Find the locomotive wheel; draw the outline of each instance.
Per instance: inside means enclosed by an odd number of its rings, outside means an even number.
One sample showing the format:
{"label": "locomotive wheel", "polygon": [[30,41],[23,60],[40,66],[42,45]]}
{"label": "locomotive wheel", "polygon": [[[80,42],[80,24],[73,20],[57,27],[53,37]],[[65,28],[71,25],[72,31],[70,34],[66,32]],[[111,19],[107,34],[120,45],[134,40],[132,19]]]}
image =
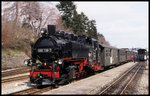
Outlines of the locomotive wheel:
{"label": "locomotive wheel", "polygon": [[30,78],[30,82],[32,82],[33,84],[34,80],[34,79],[31,75]]}
{"label": "locomotive wheel", "polygon": [[75,69],[74,68],[70,70],[68,74],[68,82],[72,81],[75,76]]}
{"label": "locomotive wheel", "polygon": [[71,82],[75,76],[75,71],[74,66],[69,66],[66,68],[66,72],[68,72],[64,74],[60,77],[64,79],[58,83],[61,84],[65,84]]}
{"label": "locomotive wheel", "polygon": [[64,74],[60,77],[63,78],[63,79],[57,84],[62,85],[66,83],[67,83],[67,74]]}

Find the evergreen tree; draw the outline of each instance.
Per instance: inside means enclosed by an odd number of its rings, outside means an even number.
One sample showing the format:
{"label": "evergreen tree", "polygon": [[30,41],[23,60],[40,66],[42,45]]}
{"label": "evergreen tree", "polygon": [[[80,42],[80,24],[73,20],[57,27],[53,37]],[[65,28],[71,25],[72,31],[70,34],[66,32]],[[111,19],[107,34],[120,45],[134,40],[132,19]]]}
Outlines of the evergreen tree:
{"label": "evergreen tree", "polygon": [[72,28],[75,34],[82,35],[83,35],[84,30],[84,26],[82,18],[82,15],[77,13],[75,9],[73,17],[73,24]]}
{"label": "evergreen tree", "polygon": [[82,12],[81,13],[81,20],[82,24],[83,32],[84,35],[88,35],[86,33],[88,29],[88,24],[89,20],[87,16]]}
{"label": "evergreen tree", "polygon": [[63,22],[66,27],[71,28],[73,24],[72,18],[73,16],[74,11],[76,8],[76,7],[73,3],[72,1],[60,1],[60,4],[56,5],[56,6],[60,12],[61,13]]}
{"label": "evergreen tree", "polygon": [[97,34],[96,21],[94,20],[90,20],[88,23],[88,33],[87,31],[88,35],[89,36],[93,38],[97,39]]}
{"label": "evergreen tree", "polygon": [[78,14],[76,10],[76,7],[72,1],[60,1],[60,4],[56,5],[56,6],[60,12],[62,16],[62,19],[64,24],[67,28],[71,28],[75,34],[81,35],[85,35],[93,37],[91,38],[96,38],[97,40],[97,33],[96,24],[95,20],[89,20],[87,16],[82,12],[80,13],[82,14]]}

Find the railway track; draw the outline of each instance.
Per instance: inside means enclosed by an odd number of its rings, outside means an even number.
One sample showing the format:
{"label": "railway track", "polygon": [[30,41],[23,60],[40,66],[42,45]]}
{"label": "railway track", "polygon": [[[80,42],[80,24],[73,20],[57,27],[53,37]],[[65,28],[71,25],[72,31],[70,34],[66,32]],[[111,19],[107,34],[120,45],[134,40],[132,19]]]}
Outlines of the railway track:
{"label": "railway track", "polygon": [[12,82],[12,81],[21,80],[29,78],[29,75],[25,75],[21,76],[13,77],[10,78],[2,79],[1,83]]}
{"label": "railway track", "polygon": [[147,70],[146,67],[147,66],[147,62],[142,62],[143,64],[137,75],[134,79],[134,80],[131,85],[131,86],[128,87],[127,90],[124,91],[124,93],[125,95],[137,93],[136,89],[137,87],[137,83],[138,83],[140,79],[138,78],[142,78],[143,74],[144,76],[144,71]]}
{"label": "railway track", "polygon": [[40,94],[53,89],[56,88],[58,88],[57,84],[56,86],[48,86],[44,88],[33,88],[35,87],[27,89],[16,92],[11,93],[8,95],[33,95]]}
{"label": "railway track", "polygon": [[143,64],[139,63],[137,64],[131,68],[127,71],[121,76],[116,80],[101,91],[102,92],[96,93],[100,95],[107,94],[121,94],[119,95],[124,94],[125,91],[129,86],[136,76],[142,66],[142,65]]}
{"label": "railway track", "polygon": [[41,94],[42,93],[53,89],[54,88],[50,86],[50,87],[43,88],[41,89],[35,88],[31,88],[23,90],[9,94],[10,95],[28,95]]}
{"label": "railway track", "polygon": [[[55,84],[57,85],[47,86],[43,88],[37,88],[35,87],[23,90],[15,92],[8,94],[9,95],[37,95],[51,90],[57,88],[59,88],[59,86],[65,86],[63,85],[59,85]],[[79,80],[74,80],[71,82],[75,82]]]}
{"label": "railway track", "polygon": [[14,70],[6,71],[2,72],[2,77],[12,76],[13,75],[20,74],[24,73],[29,72],[30,68],[29,67],[25,67],[23,68],[19,68]]}

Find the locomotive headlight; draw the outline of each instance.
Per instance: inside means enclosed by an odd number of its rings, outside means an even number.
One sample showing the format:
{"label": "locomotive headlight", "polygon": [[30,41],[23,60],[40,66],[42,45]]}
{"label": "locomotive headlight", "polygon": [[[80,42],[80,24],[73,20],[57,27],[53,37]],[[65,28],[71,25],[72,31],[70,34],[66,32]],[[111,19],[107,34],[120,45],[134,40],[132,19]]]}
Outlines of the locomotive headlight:
{"label": "locomotive headlight", "polygon": [[42,34],[46,33],[46,29],[45,28],[41,28],[40,33],[41,31],[41,35]]}
{"label": "locomotive headlight", "polygon": [[53,61],[56,63],[59,61],[57,60]]}
{"label": "locomotive headlight", "polygon": [[24,59],[24,64],[27,65],[31,64],[30,63],[30,59],[26,59],[25,61]]}
{"label": "locomotive headlight", "polygon": [[44,66],[46,66],[46,63],[44,63]]}
{"label": "locomotive headlight", "polygon": [[58,64],[62,64],[63,63],[63,59],[59,59],[58,62]]}
{"label": "locomotive headlight", "polygon": [[44,32],[44,30],[41,30],[42,35]]}

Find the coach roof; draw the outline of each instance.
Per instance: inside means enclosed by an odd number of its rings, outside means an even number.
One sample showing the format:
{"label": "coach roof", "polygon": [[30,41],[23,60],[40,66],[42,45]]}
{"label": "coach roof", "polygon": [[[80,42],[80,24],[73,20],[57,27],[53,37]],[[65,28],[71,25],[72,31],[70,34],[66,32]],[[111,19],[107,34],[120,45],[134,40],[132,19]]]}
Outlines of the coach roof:
{"label": "coach roof", "polygon": [[99,45],[106,48],[117,49],[118,49],[118,48],[111,46],[99,43]]}

